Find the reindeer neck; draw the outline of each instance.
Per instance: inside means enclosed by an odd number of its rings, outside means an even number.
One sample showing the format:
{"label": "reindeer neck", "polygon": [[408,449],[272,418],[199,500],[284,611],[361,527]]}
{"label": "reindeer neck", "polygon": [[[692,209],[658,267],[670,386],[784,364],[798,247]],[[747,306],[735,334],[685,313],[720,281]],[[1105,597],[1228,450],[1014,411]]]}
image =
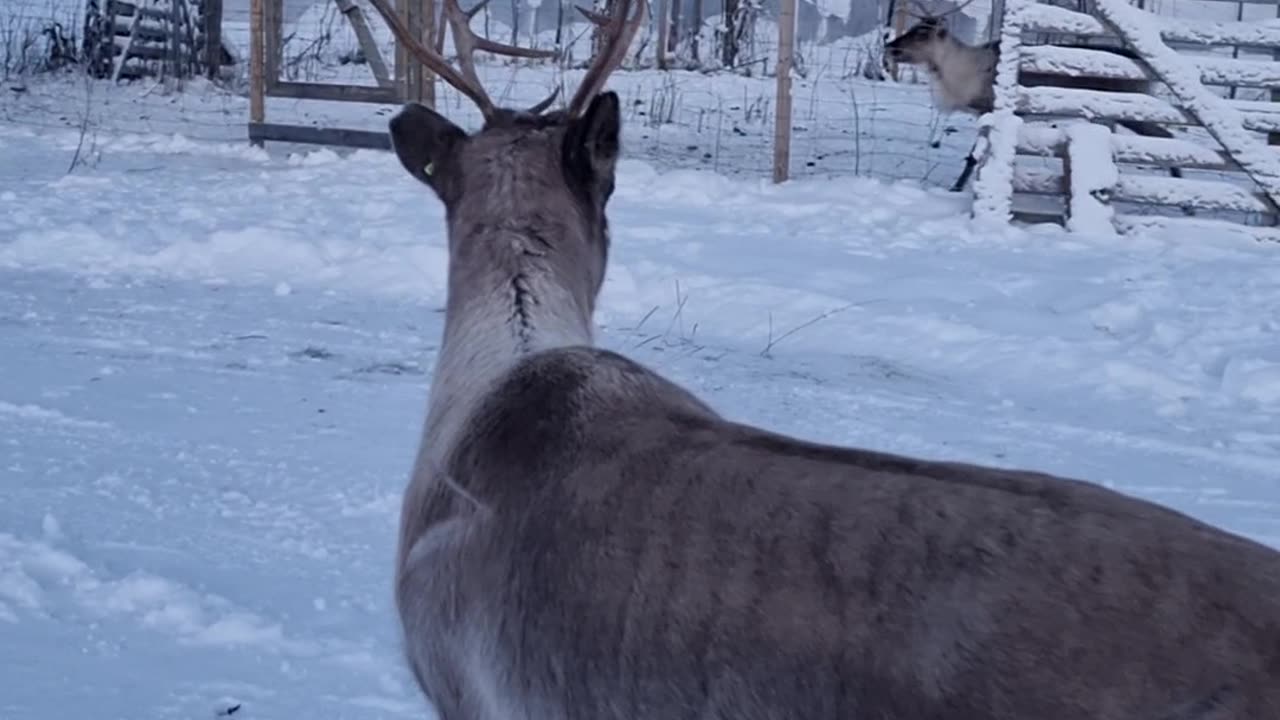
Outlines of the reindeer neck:
{"label": "reindeer neck", "polygon": [[995,61],[995,50],[987,46],[971,46],[952,38],[937,47],[930,57],[930,69],[935,78],[935,89],[940,103],[947,110],[967,109],[980,111],[991,104],[992,84],[992,73]]}
{"label": "reindeer neck", "polygon": [[531,353],[558,347],[594,344],[592,321],[595,288],[588,278],[569,277],[584,266],[574,258],[556,256],[561,249],[539,233],[496,228],[456,243],[451,253],[445,331],[432,383],[426,431],[428,444],[441,450],[452,446],[460,426],[488,390],[520,359]]}

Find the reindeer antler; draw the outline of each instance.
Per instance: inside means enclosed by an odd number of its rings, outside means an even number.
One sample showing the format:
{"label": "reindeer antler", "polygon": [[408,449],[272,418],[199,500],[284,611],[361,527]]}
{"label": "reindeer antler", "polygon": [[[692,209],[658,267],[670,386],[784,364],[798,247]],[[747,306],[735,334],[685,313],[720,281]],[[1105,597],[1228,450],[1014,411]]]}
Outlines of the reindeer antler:
{"label": "reindeer antler", "polygon": [[[484,0],[469,11],[463,11],[456,0],[444,0],[443,16],[452,28],[459,66],[456,70],[443,56],[443,27],[436,42],[437,48],[428,48],[409,30],[387,0],[368,0],[387,23],[396,39],[426,66],[473,101],[486,119],[491,118],[497,109],[478,78],[473,56],[477,49],[496,54],[535,59],[551,58],[557,55],[555,51],[524,48],[503,44],[475,35],[469,24],[474,15],[486,5],[489,0]],[[528,110],[536,115],[549,107],[559,92],[558,88],[547,98]]]}
{"label": "reindeer antler", "polygon": [[602,48],[585,75],[569,106],[569,116],[576,116],[581,114],[603,87],[608,78],[621,64],[638,30],[648,19],[648,0],[635,0],[638,7],[629,22],[626,18],[631,6],[631,0],[614,0],[613,15],[609,16],[577,6],[577,10],[590,21],[604,30],[605,40]]}

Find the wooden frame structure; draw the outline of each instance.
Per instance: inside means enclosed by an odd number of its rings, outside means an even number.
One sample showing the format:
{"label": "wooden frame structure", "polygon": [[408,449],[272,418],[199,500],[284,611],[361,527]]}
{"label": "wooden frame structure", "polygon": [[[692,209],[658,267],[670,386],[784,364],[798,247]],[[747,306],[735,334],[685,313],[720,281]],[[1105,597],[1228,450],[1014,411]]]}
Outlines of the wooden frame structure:
{"label": "wooden frame structure", "polygon": [[[364,14],[354,0],[333,0],[352,27],[375,77],[376,85],[296,82],[281,79],[284,36],[283,0],[251,0],[250,49],[250,117],[248,125],[249,141],[259,146],[268,141],[315,144],[372,149],[391,149],[388,133],[346,128],[323,128],[267,122],[266,115],[266,97],[382,104],[397,104],[416,101],[434,106],[434,75],[397,43],[392,78],[377,47]],[[412,32],[430,45],[434,33],[435,0],[395,0],[395,8]]]}
{"label": "wooden frame structure", "polygon": [[[1183,55],[1174,49],[1222,46],[1268,50],[1280,58],[1280,27],[1256,22],[1189,22],[1151,14],[1122,0],[1090,0],[1090,13],[1079,12],[1031,0],[1005,0],[1000,30],[1001,52],[997,73],[995,109],[980,120],[980,151],[973,214],[976,219],[1005,223],[1011,219],[1058,222],[1073,230],[1122,233],[1138,229],[1195,228],[1208,235],[1236,230],[1258,239],[1280,240],[1280,101],[1280,60],[1244,60],[1224,55]],[[1133,80],[1152,79],[1167,87],[1169,97],[1053,87],[1026,87],[1018,84],[1018,70],[1062,76],[1085,75]],[[1075,36],[1086,42],[1120,44],[1137,55],[1138,60],[1087,48],[1028,44],[1028,36]],[[1120,120],[1156,123],[1173,131],[1174,139],[1112,133],[1109,125]],[[1238,100],[1213,93],[1210,84],[1269,91],[1271,100]],[[1142,166],[1161,168],[1166,174],[1142,173]],[[1183,170],[1182,178],[1168,177],[1170,167]]]}

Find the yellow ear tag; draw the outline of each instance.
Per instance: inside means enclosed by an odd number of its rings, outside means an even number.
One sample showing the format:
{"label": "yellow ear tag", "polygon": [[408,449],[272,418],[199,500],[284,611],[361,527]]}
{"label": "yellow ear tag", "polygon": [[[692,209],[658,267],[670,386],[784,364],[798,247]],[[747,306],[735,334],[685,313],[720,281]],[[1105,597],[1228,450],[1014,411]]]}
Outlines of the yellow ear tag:
{"label": "yellow ear tag", "polygon": [[434,169],[434,163],[429,162],[425,165],[423,169],[424,173],[428,176],[432,176]]}

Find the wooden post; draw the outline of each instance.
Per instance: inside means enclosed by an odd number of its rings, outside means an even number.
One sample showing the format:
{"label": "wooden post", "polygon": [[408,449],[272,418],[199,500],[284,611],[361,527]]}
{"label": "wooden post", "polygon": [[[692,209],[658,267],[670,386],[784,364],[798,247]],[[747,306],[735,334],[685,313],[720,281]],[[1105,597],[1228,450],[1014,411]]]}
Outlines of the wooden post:
{"label": "wooden post", "polygon": [[[264,75],[265,53],[264,0],[251,0],[250,55],[250,124],[260,124],[265,122],[265,79]],[[261,147],[263,143],[259,140],[254,140],[252,144]]]}
{"label": "wooden post", "polygon": [[[1269,132],[1267,139],[1268,145],[1280,145],[1280,132]],[[1280,89],[1272,89],[1270,92],[1270,100],[1273,102],[1280,102]],[[1275,48],[1272,52],[1273,60],[1280,63],[1280,48]],[[1277,4],[1277,18],[1280,18],[1280,4]]]}
{"label": "wooden post", "polygon": [[[423,85],[422,81],[423,65],[410,54],[405,57],[409,65],[406,69],[405,75],[407,84],[406,91],[406,101],[415,102],[423,102]],[[423,39],[421,14],[422,6],[422,0],[407,0],[406,15],[407,25],[414,38],[419,40]]]}
{"label": "wooden post", "polygon": [[[422,41],[429,46],[435,36],[436,14],[436,5],[435,0],[420,0],[422,4]],[[436,75],[428,68],[423,65],[421,78],[423,101],[431,108],[436,108]],[[441,27],[447,26],[447,23],[442,22]]]}
{"label": "wooden post", "polygon": [[[894,37],[900,36],[905,32],[909,15],[909,3],[905,0],[899,0],[895,3],[894,10],[893,23]],[[898,63],[889,58],[889,69],[890,75],[896,83],[900,78],[900,69]]]}
{"label": "wooden post", "polygon": [[[409,88],[407,70],[410,64],[409,59],[411,57],[403,43],[396,41],[394,45],[395,49],[393,62],[394,66],[394,78],[402,100],[407,99],[409,95]],[[406,3],[413,0],[396,0],[395,9],[402,21],[407,20],[407,10]]]}
{"label": "wooden post", "polygon": [[275,85],[281,80],[281,67],[283,63],[283,8],[284,0],[263,0],[264,30],[263,53],[264,60],[263,65],[264,87],[270,87]]}
{"label": "wooden post", "polygon": [[776,109],[774,135],[774,154],[773,181],[778,184],[788,179],[789,173],[792,114],[791,73],[793,63],[797,0],[781,0],[779,18],[778,57],[776,70],[777,84],[775,105]]}
{"label": "wooden post", "polygon": [[657,16],[655,20],[657,27],[657,38],[656,63],[659,70],[668,70],[668,59],[670,28],[670,10],[671,0],[659,0]]}
{"label": "wooden post", "polygon": [[205,37],[205,75],[211,79],[215,79],[223,65],[223,0],[205,0],[201,6],[200,21]]}

